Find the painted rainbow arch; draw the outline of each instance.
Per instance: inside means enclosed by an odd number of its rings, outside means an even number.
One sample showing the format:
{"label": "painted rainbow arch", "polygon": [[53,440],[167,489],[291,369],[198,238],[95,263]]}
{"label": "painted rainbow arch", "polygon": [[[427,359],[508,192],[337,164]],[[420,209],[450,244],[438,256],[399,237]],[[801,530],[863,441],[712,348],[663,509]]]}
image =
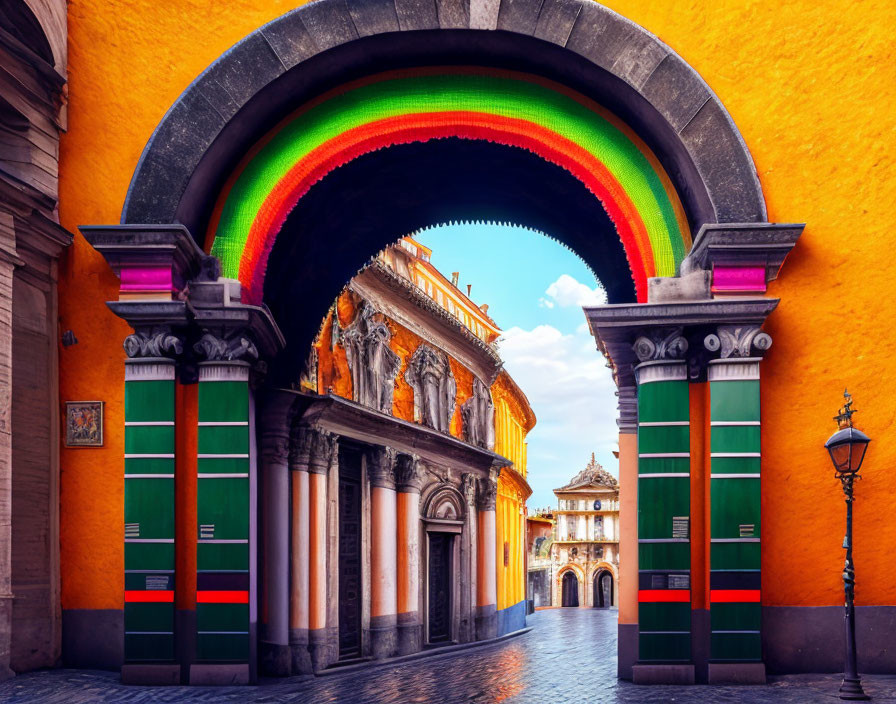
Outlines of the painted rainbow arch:
{"label": "painted rainbow arch", "polygon": [[639,301],[645,300],[647,277],[673,275],[691,245],[691,235],[680,199],[657,158],[627,125],[599,105],[564,86],[529,74],[471,67],[434,67],[378,74],[344,85],[317,98],[287,117],[252,148],[229,179],[217,201],[206,238],[206,248],[220,259],[224,276],[242,281],[246,302],[260,303],[268,256],[289,213],[312,186],[335,169],[364,154],[396,145],[450,137],[479,140],[526,149],[574,175],[599,199],[614,224],[626,252]]}

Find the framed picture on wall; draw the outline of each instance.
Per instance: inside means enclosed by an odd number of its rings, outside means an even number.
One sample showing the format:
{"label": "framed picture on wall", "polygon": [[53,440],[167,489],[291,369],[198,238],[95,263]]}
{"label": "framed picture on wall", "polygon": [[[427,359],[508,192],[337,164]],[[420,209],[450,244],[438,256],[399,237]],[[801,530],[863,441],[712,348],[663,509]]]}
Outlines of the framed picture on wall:
{"label": "framed picture on wall", "polygon": [[82,401],[80,402],[66,402],[65,425],[65,446],[70,447],[103,447],[103,419],[104,401]]}

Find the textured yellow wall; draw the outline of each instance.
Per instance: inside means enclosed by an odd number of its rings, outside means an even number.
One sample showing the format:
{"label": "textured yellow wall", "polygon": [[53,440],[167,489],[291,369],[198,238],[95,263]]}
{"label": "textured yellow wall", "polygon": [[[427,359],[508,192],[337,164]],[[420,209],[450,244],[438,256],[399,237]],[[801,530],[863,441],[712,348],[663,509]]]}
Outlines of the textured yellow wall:
{"label": "textured yellow wall", "polygon": [[[763,485],[764,603],[772,604],[834,605],[843,601],[840,580],[843,503],[823,449],[843,385],[849,385],[859,409],[858,424],[874,438],[857,492],[856,529],[859,604],[896,604],[896,584],[888,578],[896,531],[891,505],[896,489],[896,434],[891,429],[896,415],[889,266],[892,258],[891,210],[896,198],[896,179],[888,174],[894,155],[894,59],[890,32],[896,24],[896,5],[889,0],[855,2],[765,2],[737,0],[661,3],[650,0],[614,0],[606,4],[657,35],[700,72],[732,114],[756,160],[772,221],[806,221],[809,226],[770,293],[783,299],[768,328],[776,342],[764,367],[763,408],[765,465]],[[153,128],[184,88],[228,47],[260,25],[299,4],[282,0],[217,2],[209,0],[154,1],[72,0],[69,5],[69,132],[61,139],[61,222],[73,232],[78,224],[117,223],[130,176]],[[122,351],[108,340],[122,340],[128,329],[103,306],[116,292],[116,279],[79,235],[61,269],[61,329],[73,329],[80,343],[61,352],[61,400],[103,398],[107,403],[107,448],[62,452],[62,531],[63,608],[117,608],[121,606],[122,440]]]}

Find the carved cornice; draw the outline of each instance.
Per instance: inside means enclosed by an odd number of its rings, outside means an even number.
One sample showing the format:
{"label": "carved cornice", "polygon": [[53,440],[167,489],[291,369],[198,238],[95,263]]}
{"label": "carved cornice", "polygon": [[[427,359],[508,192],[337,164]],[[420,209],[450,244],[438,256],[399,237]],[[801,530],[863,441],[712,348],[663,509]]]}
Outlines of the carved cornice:
{"label": "carved cornice", "polygon": [[158,326],[147,330],[138,330],[125,338],[123,345],[128,358],[173,358],[183,353],[183,338],[175,334],[169,326]]}
{"label": "carved cornice", "polygon": [[636,433],[638,428],[638,409],[637,388],[634,386],[623,386],[616,391],[618,414],[617,423],[620,433]]}
{"label": "carved cornice", "polygon": [[367,472],[371,486],[391,489],[395,489],[395,470],[396,452],[392,447],[374,446],[368,452]]}
{"label": "carved cornice", "polygon": [[772,346],[772,338],[758,326],[743,325],[735,326],[723,325],[717,327],[717,334],[709,334],[704,338],[704,347],[711,352],[718,352],[721,359],[736,358],[749,358],[761,356]]}
{"label": "carved cornice", "polygon": [[395,465],[395,477],[396,487],[398,491],[407,493],[420,492],[424,482],[425,478],[423,469],[417,455],[405,454],[398,454]]}
{"label": "carved cornice", "polygon": [[640,362],[672,360],[683,360],[688,349],[688,343],[684,336],[682,327],[674,327],[670,328],[659,328],[650,330],[645,334],[638,337],[633,345],[633,349]]}

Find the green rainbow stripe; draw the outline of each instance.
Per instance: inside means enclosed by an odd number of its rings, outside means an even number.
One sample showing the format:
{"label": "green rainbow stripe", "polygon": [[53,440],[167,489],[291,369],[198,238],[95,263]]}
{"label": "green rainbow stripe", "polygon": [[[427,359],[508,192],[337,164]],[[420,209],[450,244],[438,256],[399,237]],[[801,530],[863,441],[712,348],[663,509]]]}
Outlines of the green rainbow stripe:
{"label": "green rainbow stripe", "polygon": [[333,169],[364,153],[390,145],[450,136],[485,139],[528,149],[568,169],[601,199],[623,242],[641,298],[646,291],[646,277],[673,275],[692,242],[681,202],[657,159],[627,126],[598,105],[558,84],[524,74],[465,68],[437,68],[423,71],[383,73],[339,88],[306,105],[275,128],[247,155],[222,192],[210,227],[211,253],[221,259],[224,277],[239,278],[249,292],[249,300],[260,300],[267,257],[285,218],[308,188]]}

